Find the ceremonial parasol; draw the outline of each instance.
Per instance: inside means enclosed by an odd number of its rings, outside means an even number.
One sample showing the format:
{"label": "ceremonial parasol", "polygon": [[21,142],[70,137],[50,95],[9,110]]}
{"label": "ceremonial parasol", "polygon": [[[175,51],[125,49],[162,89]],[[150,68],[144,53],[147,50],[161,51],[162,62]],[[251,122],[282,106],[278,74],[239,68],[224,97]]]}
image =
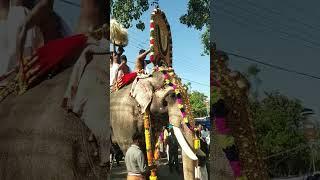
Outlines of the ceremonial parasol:
{"label": "ceremonial parasol", "polygon": [[153,11],[151,15],[150,30],[150,47],[151,51],[150,55],[150,59],[153,63],[155,65],[161,66],[166,65],[164,66],[172,67],[172,39],[170,27],[164,12],[162,11],[157,7]]}

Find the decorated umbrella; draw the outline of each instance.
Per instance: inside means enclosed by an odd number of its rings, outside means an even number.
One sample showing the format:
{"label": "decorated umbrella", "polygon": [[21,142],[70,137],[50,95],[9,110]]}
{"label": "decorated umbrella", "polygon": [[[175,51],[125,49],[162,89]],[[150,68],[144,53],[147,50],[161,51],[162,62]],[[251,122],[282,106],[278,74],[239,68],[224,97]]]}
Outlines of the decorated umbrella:
{"label": "decorated umbrella", "polygon": [[161,66],[163,65],[168,67],[172,67],[172,38],[170,28],[170,26],[166,18],[165,13],[158,8],[155,8],[152,13],[151,15],[150,30],[150,48],[151,50],[150,55],[150,59],[153,63],[153,64],[157,66]]}

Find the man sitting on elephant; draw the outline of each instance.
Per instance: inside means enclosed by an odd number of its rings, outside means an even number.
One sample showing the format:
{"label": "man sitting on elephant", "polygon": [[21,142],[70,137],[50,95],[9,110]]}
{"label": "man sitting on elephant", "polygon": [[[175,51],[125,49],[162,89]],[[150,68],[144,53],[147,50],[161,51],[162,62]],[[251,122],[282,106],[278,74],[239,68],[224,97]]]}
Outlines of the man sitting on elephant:
{"label": "man sitting on elephant", "polygon": [[139,52],[139,54],[136,60],[135,67],[135,71],[138,72],[146,73],[147,71],[146,72],[146,67],[147,63],[145,61],[146,57],[150,52],[150,50],[147,51],[143,49],[142,48]]}
{"label": "man sitting on elephant", "polygon": [[[145,70],[146,66],[146,64],[145,60],[146,56],[150,53],[150,50],[146,51],[142,49],[140,51],[135,63],[135,68],[134,72],[124,75],[117,80],[117,81],[112,84],[112,91],[116,91],[121,88],[131,83],[135,80],[139,73],[140,74],[147,74]],[[110,76],[111,78],[111,75]]]}
{"label": "man sitting on elephant", "polygon": [[[6,53],[1,55],[7,56],[1,60],[0,76],[3,75],[7,77],[11,74],[15,72],[20,59],[24,56],[31,56],[38,47],[51,40],[69,35],[71,31],[66,24],[53,10],[53,0],[0,0],[0,6],[10,3],[10,7],[8,6],[0,7],[0,14],[6,15],[2,22],[6,24],[2,29],[6,31],[5,39],[1,38],[1,43],[6,41]],[[2,48],[0,46],[0,53]]]}
{"label": "man sitting on elephant", "polygon": [[[66,109],[70,110],[80,117],[94,134],[97,140],[99,147],[101,166],[106,166],[109,160],[110,146],[110,140],[106,137],[110,137],[109,123],[106,108],[108,107],[107,96],[105,92],[105,86],[108,82],[107,78],[108,74],[107,63],[110,40],[109,28],[107,25],[101,26],[109,19],[104,17],[106,11],[100,10],[106,8],[104,0],[82,0],[79,25],[77,30],[84,33],[48,42],[36,51],[33,57],[29,58],[30,63],[24,65],[24,60],[22,48],[25,44],[26,32],[33,27],[42,25],[50,15],[53,5],[53,0],[41,0],[30,14],[21,27],[17,41],[17,52],[20,65],[21,78],[23,82],[29,85],[44,76],[57,67],[75,63],[71,77],[63,100],[63,104]],[[89,29],[102,27],[93,31]]]}

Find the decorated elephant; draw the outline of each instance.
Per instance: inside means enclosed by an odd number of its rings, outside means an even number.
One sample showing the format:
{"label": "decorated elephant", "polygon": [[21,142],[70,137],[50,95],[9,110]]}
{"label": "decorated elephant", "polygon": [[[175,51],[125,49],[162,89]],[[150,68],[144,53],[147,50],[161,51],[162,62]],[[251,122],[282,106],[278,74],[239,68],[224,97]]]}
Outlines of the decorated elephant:
{"label": "decorated elephant", "polygon": [[[153,154],[156,150],[157,141],[162,128],[170,123],[173,127],[174,134],[182,150],[183,169],[184,179],[191,180],[196,178],[197,157],[196,153],[201,152],[194,144],[195,140],[194,125],[191,108],[188,95],[186,90],[183,86],[181,80],[175,73],[172,67],[172,43],[170,27],[163,11],[156,7],[151,14],[150,33],[150,59],[154,66],[152,74],[146,74],[139,72],[132,73],[126,76],[117,83],[121,84],[110,94],[110,118],[112,129],[112,140],[118,143],[123,152],[126,152],[132,142],[131,137],[137,132],[145,134],[145,147],[144,151],[147,156],[147,162],[150,167],[155,164],[155,160],[157,156]],[[155,169],[152,169],[150,179],[156,179]],[[137,65],[135,67],[145,67]],[[133,81],[129,81],[130,77]]]}
{"label": "decorated elephant", "polygon": [[[35,56],[28,61],[19,73],[14,72],[4,79],[6,84],[0,86],[0,118],[1,122],[0,131],[0,173],[1,179],[90,179],[109,179],[109,170],[107,164],[101,161],[108,158],[108,143],[110,143],[110,131],[108,111],[108,92],[107,88],[109,72],[108,64],[109,54],[109,40],[103,41],[102,35],[106,36],[109,27],[105,26],[92,31],[61,39],[57,39],[46,44],[39,49]],[[103,1],[82,0],[81,17],[78,24],[95,27],[101,27],[109,18],[100,18],[100,14],[106,15],[106,8],[99,13],[89,8],[104,9],[97,2],[103,3]],[[61,51],[61,47],[55,45],[64,43],[66,48]],[[61,56],[52,52],[66,53]],[[21,78],[21,73],[25,73],[25,79]],[[55,51],[49,47],[56,47]],[[101,43],[105,47],[101,49]],[[98,16],[95,21],[94,16]]]}
{"label": "decorated elephant", "polygon": [[265,164],[265,163],[258,148],[255,130],[253,126],[253,121],[250,114],[250,109],[248,95],[249,95],[250,85],[247,79],[240,72],[229,70],[228,63],[228,57],[226,53],[212,48],[211,51],[211,68],[212,90],[216,90],[215,94],[217,98],[213,100],[213,104],[211,108],[212,116],[214,119],[214,130],[212,131],[214,140],[211,148],[212,162],[211,170],[213,179],[230,180],[232,179],[265,180],[269,179]]}
{"label": "decorated elephant", "polygon": [[[154,71],[149,77],[138,77],[136,81],[111,94],[110,99],[110,114],[112,129],[112,139],[119,144],[123,152],[127,150],[131,144],[131,137],[136,132],[144,132],[144,117],[145,113],[149,113],[152,134],[151,141],[156,143],[157,139],[157,135],[161,132],[163,125],[172,124],[173,126],[174,133],[183,151],[183,159],[184,179],[195,179],[195,162],[197,159],[193,146],[194,138],[194,134],[192,130],[189,126],[190,122],[186,122],[186,117],[183,117],[184,112],[190,112],[189,106],[187,104],[186,90],[182,87],[181,82],[174,73],[172,68],[164,68],[160,67],[155,69]],[[168,83],[168,74],[172,74],[172,82]],[[181,105],[184,104],[183,114],[181,112]]]}

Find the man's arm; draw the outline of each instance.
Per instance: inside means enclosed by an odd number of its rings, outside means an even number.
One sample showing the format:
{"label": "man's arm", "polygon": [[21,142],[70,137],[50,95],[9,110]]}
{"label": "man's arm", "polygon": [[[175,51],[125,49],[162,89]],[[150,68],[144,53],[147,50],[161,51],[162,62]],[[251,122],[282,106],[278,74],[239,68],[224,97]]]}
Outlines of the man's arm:
{"label": "man's arm", "polygon": [[143,62],[148,54],[150,53],[150,50],[147,51],[143,53],[138,56],[135,64],[135,71],[138,71],[144,68],[143,66]]}
{"label": "man's arm", "polygon": [[142,152],[140,152],[138,158],[137,156],[137,161],[139,168],[140,172],[144,174],[145,172],[146,174],[147,168],[144,155]]}
{"label": "man's arm", "polygon": [[27,16],[25,21],[21,26],[18,31],[17,38],[17,49],[16,51],[18,60],[21,61],[22,59],[22,55],[25,43],[26,35],[27,35],[27,31],[33,27],[40,24],[43,20],[47,19],[48,17],[49,12],[53,10],[53,6],[54,0],[40,0]]}

